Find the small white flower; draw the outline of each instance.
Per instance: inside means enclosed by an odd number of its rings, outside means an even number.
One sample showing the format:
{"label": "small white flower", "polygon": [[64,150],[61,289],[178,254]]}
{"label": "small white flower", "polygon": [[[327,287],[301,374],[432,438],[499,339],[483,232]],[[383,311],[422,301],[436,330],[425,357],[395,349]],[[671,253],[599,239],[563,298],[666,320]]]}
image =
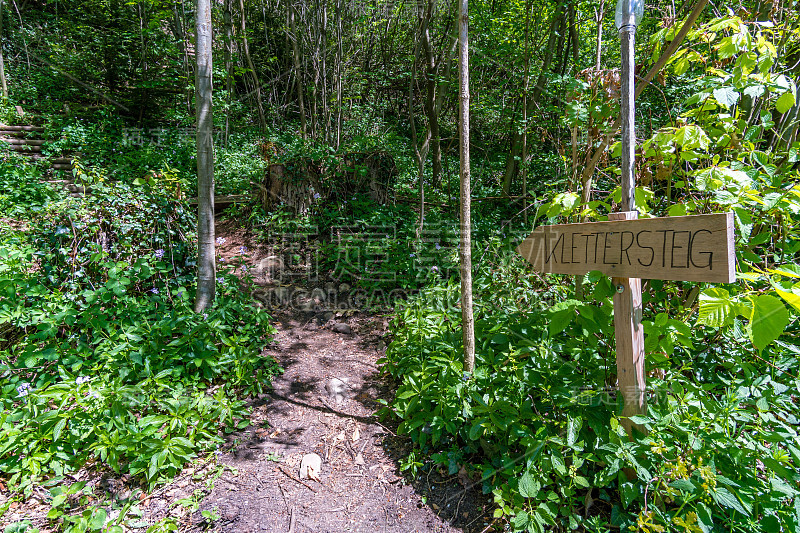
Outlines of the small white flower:
{"label": "small white flower", "polygon": [[216,244],[220,245],[225,243],[226,242],[226,238],[222,237],[218,237],[216,240]]}
{"label": "small white flower", "polygon": [[78,376],[80,377],[76,378],[76,384],[79,385],[89,382],[92,379],[88,376]]}
{"label": "small white flower", "polygon": [[160,259],[165,255],[165,250],[161,249],[157,250],[153,254],[155,258]]}

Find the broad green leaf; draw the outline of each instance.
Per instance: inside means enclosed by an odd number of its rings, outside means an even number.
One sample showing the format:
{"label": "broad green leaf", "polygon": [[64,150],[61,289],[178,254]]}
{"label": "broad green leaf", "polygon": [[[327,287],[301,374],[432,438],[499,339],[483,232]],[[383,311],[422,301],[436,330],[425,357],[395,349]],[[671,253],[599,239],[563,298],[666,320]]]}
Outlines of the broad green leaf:
{"label": "broad green leaf", "polygon": [[788,282],[783,282],[781,283],[772,283],[773,287],[778,295],[798,311],[800,311],[800,282],[793,285]]}
{"label": "broad green leaf", "polygon": [[573,446],[577,440],[582,424],[582,417],[569,417],[567,423],[567,446]]}
{"label": "broad green leaf", "polygon": [[752,315],[749,330],[751,340],[756,348],[760,351],[780,336],[789,322],[789,312],[781,301],[776,297],[769,295],[760,295],[752,298],[753,306]]}
{"label": "broad green leaf", "polygon": [[730,324],[733,318],[734,312],[734,308],[733,303],[727,290],[720,288],[707,288],[701,294],[699,300],[700,302],[697,323],[713,327],[721,327]]}
{"label": "broad green leaf", "polygon": [[771,273],[779,274],[783,276],[800,279],[800,265],[792,264],[787,264],[778,266],[772,269],[767,270]]}
{"label": "broad green leaf", "polygon": [[534,498],[538,493],[541,487],[540,483],[534,479],[531,475],[529,471],[526,471],[520,479],[519,484],[519,489],[520,493],[523,497],[530,498]]}
{"label": "broad green leaf", "polygon": [[795,96],[791,91],[784,92],[784,94],[780,96],[776,102],[776,109],[779,113],[783,114],[787,112],[794,106],[796,101]]}
{"label": "broad green leaf", "polygon": [[89,527],[94,530],[100,530],[105,524],[107,517],[105,509],[100,508],[95,511],[89,523]]}
{"label": "broad green leaf", "polygon": [[711,493],[716,502],[725,507],[731,508],[744,515],[748,516],[751,515],[733,494],[725,488],[721,488]]}
{"label": "broad green leaf", "polygon": [[526,530],[530,521],[530,515],[525,511],[519,511],[514,518],[513,522],[515,531]]}
{"label": "broad green leaf", "polygon": [[741,94],[732,87],[723,87],[718,89],[713,90],[713,95],[719,104],[727,108],[732,108],[738,101]]}

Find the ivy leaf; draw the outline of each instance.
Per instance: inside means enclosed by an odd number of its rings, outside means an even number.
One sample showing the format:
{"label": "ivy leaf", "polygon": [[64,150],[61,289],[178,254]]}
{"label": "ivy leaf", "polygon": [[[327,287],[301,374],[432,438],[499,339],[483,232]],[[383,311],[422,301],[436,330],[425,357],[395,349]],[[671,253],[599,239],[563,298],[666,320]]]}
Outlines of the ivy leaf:
{"label": "ivy leaf", "polygon": [[795,96],[790,90],[781,95],[776,102],[776,109],[779,113],[783,114],[790,110],[794,106],[796,101]]}
{"label": "ivy leaf", "polygon": [[753,309],[749,331],[751,340],[756,348],[760,351],[780,336],[788,324],[790,319],[789,312],[781,301],[776,297],[769,295],[759,295],[751,299],[753,303]]}
{"label": "ivy leaf", "polygon": [[713,90],[713,95],[719,104],[727,108],[731,108],[738,102],[740,95],[738,91],[731,87],[724,87]]}
{"label": "ivy leaf", "polygon": [[734,305],[727,290],[720,288],[708,288],[703,291],[700,296],[699,312],[697,323],[713,327],[721,327],[730,324],[733,317]]}

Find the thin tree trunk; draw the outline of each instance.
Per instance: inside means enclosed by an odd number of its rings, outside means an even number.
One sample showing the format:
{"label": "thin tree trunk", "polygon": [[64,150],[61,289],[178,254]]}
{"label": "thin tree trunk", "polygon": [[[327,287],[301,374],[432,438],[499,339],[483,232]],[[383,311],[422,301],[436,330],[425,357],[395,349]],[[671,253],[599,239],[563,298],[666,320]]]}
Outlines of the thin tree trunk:
{"label": "thin tree trunk", "polygon": [[437,67],[432,48],[429,28],[435,0],[429,0],[425,12],[424,28],[421,36],[426,65],[426,92],[425,109],[428,120],[428,127],[430,131],[431,151],[433,162],[432,182],[434,187],[438,187],[441,174],[441,165],[440,132],[436,107]]}
{"label": "thin tree trunk", "polygon": [[471,221],[471,198],[469,144],[470,129],[469,124],[469,109],[470,99],[469,86],[468,31],[469,18],[468,11],[468,0],[460,0],[459,21],[459,73],[460,105],[459,114],[460,160],[460,254],[462,326],[464,356],[463,363],[464,370],[471,373],[474,369],[475,349],[474,323],[472,293]]}
{"label": "thin tree trunk", "polygon": [[579,34],[576,27],[576,3],[574,2],[569,4],[569,25],[570,37],[574,65],[577,69],[579,63],[580,41]]}
{"label": "thin tree trunk", "polygon": [[239,0],[239,4],[241,13],[241,26],[243,50],[254,87],[257,111],[259,116],[259,123],[262,130],[266,130],[266,122],[265,115],[262,103],[260,83],[258,77],[255,67],[249,52],[249,43],[246,31],[246,18],[244,0]]}
{"label": "thin tree trunk", "polygon": [[228,148],[230,127],[230,107],[232,99],[232,50],[233,34],[231,10],[231,0],[225,0],[224,18],[225,32],[225,44],[224,55],[226,79],[226,102],[225,119],[224,142],[225,147]]}
{"label": "thin tree trunk", "polygon": [[213,302],[215,295],[216,276],[214,210],[214,179],[213,168],[214,162],[212,130],[213,126],[212,101],[212,29],[211,0],[197,0],[196,9],[196,116],[198,195],[198,266],[197,289],[194,310],[198,313],[205,311]]}
{"label": "thin tree trunk", "polygon": [[305,111],[302,71],[300,61],[299,43],[298,42],[299,37],[296,24],[296,10],[294,5],[290,4],[289,8],[290,12],[290,23],[292,35],[291,39],[292,43],[295,75],[298,101],[300,109],[301,131],[302,139],[305,140],[307,135],[307,131]]}
{"label": "thin tree trunk", "polygon": [[526,227],[528,223],[527,200],[527,158],[528,122],[527,95],[529,87],[529,51],[528,47],[529,43],[530,7],[530,0],[526,0],[525,9],[525,23],[524,46],[525,63],[524,68],[523,112],[522,154],[522,180],[523,212],[523,221]]}
{"label": "thin tree trunk", "polygon": [[[564,0],[561,0],[556,7],[550,21],[548,42],[544,52],[544,59],[540,74],[534,87],[530,99],[527,100],[528,116],[537,103],[544,89],[544,85],[547,79],[547,74],[552,62],[553,54],[553,50],[559,40],[557,32],[555,30],[557,26],[561,24],[561,15]],[[511,150],[507,156],[506,167],[503,183],[503,190],[504,194],[508,195],[510,190],[511,184],[518,171],[521,146],[521,136],[517,126],[516,120],[512,120],[511,143]]]}
{"label": "thin tree trunk", "polygon": [[9,96],[5,71],[4,59],[2,51],[2,34],[3,25],[2,27],[3,5],[3,0],[0,0],[0,84],[2,87],[2,97],[4,101],[7,101]]}
{"label": "thin tree trunk", "polygon": [[319,0],[315,0],[315,8],[313,12],[313,29],[312,33],[314,36],[314,54],[312,64],[314,71],[314,82],[312,87],[311,118],[311,138],[318,139],[318,89],[320,82],[320,60],[321,36],[319,19],[317,15],[319,12]]}
{"label": "thin tree trunk", "polygon": [[343,59],[342,26],[342,0],[336,0],[336,9],[337,39],[336,76],[337,98],[337,110],[336,139],[335,146],[337,150],[341,144],[342,124],[342,104],[343,100],[342,87],[342,65]]}
{"label": "thin tree trunk", "polygon": [[[700,15],[708,2],[708,0],[698,0],[693,10],[679,31],[659,58],[636,86],[634,98],[638,97],[650,82],[664,66],[668,60],[677,50],[696,20]],[[599,146],[592,154],[584,168],[581,176],[582,190],[581,206],[583,211],[590,198],[591,185],[592,179],[596,166],[621,124],[621,119],[617,118],[604,136]]]}
{"label": "thin tree trunk", "polygon": [[431,135],[430,127],[426,129],[426,137],[420,146],[416,124],[416,120],[414,116],[414,89],[417,78],[417,69],[420,44],[424,21],[419,19],[420,33],[419,37],[415,39],[415,47],[413,52],[412,67],[411,74],[409,80],[408,105],[408,111],[411,130],[413,147],[417,164],[418,184],[418,188],[420,200],[419,209],[419,222],[416,236],[420,237],[424,225],[425,207],[424,166],[428,151]]}
{"label": "thin tree trunk", "polygon": [[601,65],[601,57],[603,37],[603,20],[605,12],[605,0],[600,0],[599,10],[596,10],[597,30],[595,70],[599,70]]}
{"label": "thin tree trunk", "polygon": [[328,99],[328,80],[327,57],[327,0],[323,0],[322,5],[322,92],[323,114],[323,118],[325,122],[325,129],[324,140],[326,143],[330,140],[331,116]]}

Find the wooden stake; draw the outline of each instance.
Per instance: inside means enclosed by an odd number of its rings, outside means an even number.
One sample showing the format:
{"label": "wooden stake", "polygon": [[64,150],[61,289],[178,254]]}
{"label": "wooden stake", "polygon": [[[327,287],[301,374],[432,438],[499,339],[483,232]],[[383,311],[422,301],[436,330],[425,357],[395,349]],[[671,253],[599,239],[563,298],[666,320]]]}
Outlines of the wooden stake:
{"label": "wooden stake", "polygon": [[[646,386],[644,339],[641,322],[642,310],[641,278],[612,278],[612,282],[617,290],[613,298],[617,361],[618,387],[624,401],[623,416],[628,417],[646,412],[645,390]],[[636,210],[609,214],[609,220],[633,220],[639,218]],[[626,418],[621,421],[629,436],[634,428],[641,432],[644,430]]]}

